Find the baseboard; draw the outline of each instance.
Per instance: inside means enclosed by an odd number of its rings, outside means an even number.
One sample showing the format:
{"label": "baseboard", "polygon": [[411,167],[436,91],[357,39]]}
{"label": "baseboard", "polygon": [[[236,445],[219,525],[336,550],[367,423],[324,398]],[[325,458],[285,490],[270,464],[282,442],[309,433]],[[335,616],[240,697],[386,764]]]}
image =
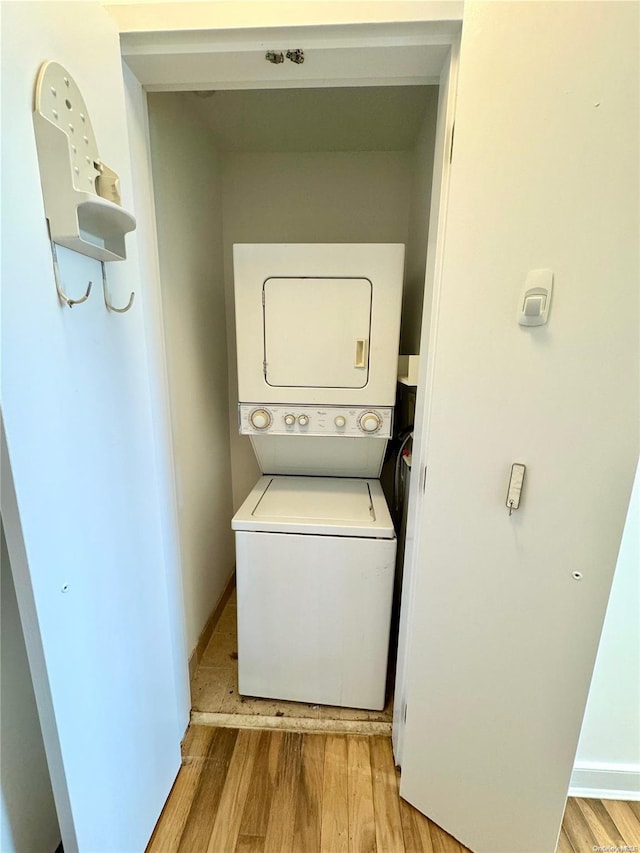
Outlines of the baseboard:
{"label": "baseboard", "polygon": [[210,640],[215,628],[230,597],[235,586],[235,569],[234,569],[213,611],[207,621],[199,637],[195,647],[189,658],[189,675],[190,681],[192,681],[199,663]]}
{"label": "baseboard", "polygon": [[585,798],[608,799],[640,801],[640,765],[626,764],[608,764],[597,762],[580,762],[574,766],[570,783],[569,796]]}

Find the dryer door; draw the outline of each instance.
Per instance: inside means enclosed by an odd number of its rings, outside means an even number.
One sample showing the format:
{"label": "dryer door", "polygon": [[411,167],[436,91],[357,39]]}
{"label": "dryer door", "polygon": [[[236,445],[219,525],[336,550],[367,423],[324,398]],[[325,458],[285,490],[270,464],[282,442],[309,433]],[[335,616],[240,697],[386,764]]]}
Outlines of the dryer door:
{"label": "dryer door", "polygon": [[274,387],[319,388],[363,388],[367,384],[369,376],[369,344],[371,329],[372,283],[368,278],[298,277],[267,278],[263,286],[264,334],[265,357],[264,370],[267,384]]}

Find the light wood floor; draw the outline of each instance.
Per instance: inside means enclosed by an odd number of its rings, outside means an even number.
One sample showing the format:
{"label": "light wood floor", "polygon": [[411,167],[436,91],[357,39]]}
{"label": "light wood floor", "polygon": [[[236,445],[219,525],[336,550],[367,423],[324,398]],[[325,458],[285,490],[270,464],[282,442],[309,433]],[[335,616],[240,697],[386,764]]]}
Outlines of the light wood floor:
{"label": "light wood floor", "polygon": [[558,847],[558,853],[587,853],[601,848],[620,851],[626,849],[630,851],[640,851],[640,803],[606,800],[569,798],[566,806],[561,835]]}
{"label": "light wood floor", "polygon": [[[219,619],[201,659],[191,685],[193,719],[197,722],[216,725],[220,724],[219,715],[238,715],[271,718],[272,724],[279,720],[285,723],[292,720],[309,721],[306,728],[311,725],[316,730],[330,727],[322,722],[353,722],[382,724],[375,727],[375,734],[390,734],[393,711],[391,691],[385,708],[381,711],[373,711],[239,696],[238,692],[237,669],[237,624],[236,595],[234,590]],[[344,727],[369,734],[371,728],[364,725]]]}
{"label": "light wood floor", "polygon": [[317,734],[191,726],[184,744],[184,763],[148,848],[148,853],[300,853],[361,853],[423,851],[430,853],[461,853],[466,849],[399,798],[390,738],[379,736]]}
{"label": "light wood floor", "polygon": [[[191,726],[183,745],[184,762],[148,848],[148,853],[349,853],[465,853],[466,848],[398,797],[398,774],[394,766],[390,738],[380,736],[340,735]],[[611,801],[569,799],[557,853],[589,853],[598,846],[616,848],[640,846],[640,804]]]}
{"label": "light wood floor", "polygon": [[[183,745],[183,764],[148,848],[148,853],[340,853],[462,853],[466,848],[398,797],[398,775],[393,763],[390,737],[392,714],[391,698],[382,712],[374,712],[239,696],[237,687],[236,598],[234,590],[218,621],[192,681],[192,720],[210,725],[191,725]],[[568,799],[557,853],[588,853],[598,847],[640,849],[640,803],[578,799]],[[342,725],[349,734],[333,733]],[[329,733],[308,733],[309,727]]]}

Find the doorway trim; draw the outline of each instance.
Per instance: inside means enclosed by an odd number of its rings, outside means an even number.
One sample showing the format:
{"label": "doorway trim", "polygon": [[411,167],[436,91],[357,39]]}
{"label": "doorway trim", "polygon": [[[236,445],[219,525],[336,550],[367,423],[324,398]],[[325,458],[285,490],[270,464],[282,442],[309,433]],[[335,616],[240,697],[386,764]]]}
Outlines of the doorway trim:
{"label": "doorway trim", "polygon": [[[438,84],[450,47],[457,40],[460,30],[460,20],[372,24],[329,25],[306,27],[278,27],[175,32],[138,32],[121,34],[121,49],[123,57],[146,91],[183,91],[215,89],[245,89]],[[286,51],[303,49],[304,61],[299,64],[285,59]],[[267,51],[284,54],[282,62],[275,64],[265,60]]]}
{"label": "doorway trim", "polygon": [[[253,29],[122,33],[121,40],[130,124],[135,125],[138,144],[132,146],[132,171],[141,176],[134,189],[134,208],[150,215],[150,227],[139,235],[142,274],[150,286],[144,304],[150,363],[163,436],[159,443],[171,448],[171,434],[167,360],[162,323],[162,309],[146,93],[156,91],[181,91],[213,89],[324,87],[439,84],[439,94],[425,284],[427,292],[432,289],[432,309],[423,319],[421,338],[421,364],[416,400],[413,467],[421,476],[412,478],[409,495],[393,722],[393,741],[396,763],[401,764],[406,706],[406,675],[409,628],[414,617],[413,594],[419,550],[419,522],[422,508],[440,294],[443,249],[450,171],[461,20],[449,21]],[[255,76],[256,62],[264,62],[265,46],[286,49],[293,46],[321,52],[322,61],[301,80],[294,63],[285,63],[280,78]],[[168,474],[175,492],[176,478],[172,463]],[[184,637],[176,637],[176,647],[184,651]],[[211,76],[203,79],[205,63]],[[388,65],[399,58],[408,60]]]}

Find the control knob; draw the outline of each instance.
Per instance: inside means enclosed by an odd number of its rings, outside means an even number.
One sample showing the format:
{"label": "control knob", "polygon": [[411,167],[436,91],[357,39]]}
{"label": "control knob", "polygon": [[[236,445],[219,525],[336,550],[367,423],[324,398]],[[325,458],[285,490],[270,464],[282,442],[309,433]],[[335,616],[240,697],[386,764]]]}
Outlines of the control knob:
{"label": "control knob", "polygon": [[298,416],[298,422],[300,426],[307,426],[309,423],[309,418],[306,414],[302,414]]}
{"label": "control knob", "polygon": [[293,426],[295,423],[296,419],[294,414],[288,413],[284,415],[284,421],[286,426]]}
{"label": "control knob", "polygon": [[334,422],[336,427],[340,428],[344,428],[346,424],[346,419],[343,415],[339,415],[335,417]]}
{"label": "control knob", "polygon": [[262,430],[267,429],[271,424],[271,415],[266,409],[256,409],[251,412],[249,416],[250,423],[255,429]]}
{"label": "control knob", "polygon": [[368,433],[374,433],[380,429],[382,422],[380,416],[376,413],[372,411],[366,411],[359,417],[359,426],[362,431]]}

